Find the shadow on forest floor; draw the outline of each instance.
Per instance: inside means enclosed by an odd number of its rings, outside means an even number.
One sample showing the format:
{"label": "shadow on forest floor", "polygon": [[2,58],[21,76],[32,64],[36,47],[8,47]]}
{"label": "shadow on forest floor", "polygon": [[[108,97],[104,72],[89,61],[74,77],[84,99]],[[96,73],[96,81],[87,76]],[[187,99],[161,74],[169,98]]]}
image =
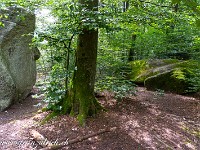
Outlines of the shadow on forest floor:
{"label": "shadow on forest floor", "polygon": [[141,149],[158,150],[162,149],[193,150],[200,149],[200,97],[183,96],[169,93],[161,95],[156,92],[148,91],[144,88],[138,87],[137,95],[125,99],[118,103],[115,99],[105,97],[98,99],[105,107],[108,111],[99,113],[95,118],[88,118],[86,127],[80,127],[74,118],[67,116],[60,116],[50,121],[46,124],[41,126],[37,124],[47,113],[35,113],[39,108],[32,106],[39,102],[39,100],[28,99],[22,103],[24,105],[15,105],[5,112],[0,112],[0,117],[1,121],[0,126],[0,140],[29,140],[26,144],[22,145],[11,144],[3,145],[3,149],[34,149],[30,142],[30,137],[28,131],[31,129],[35,129],[43,135],[50,141],[57,141],[58,143],[80,137],[97,132],[102,129],[108,128],[117,127],[116,131],[109,132],[89,138],[82,142],[76,143],[68,147],[62,149],[79,150],[93,150],[91,149],[100,150],[143,150]]}

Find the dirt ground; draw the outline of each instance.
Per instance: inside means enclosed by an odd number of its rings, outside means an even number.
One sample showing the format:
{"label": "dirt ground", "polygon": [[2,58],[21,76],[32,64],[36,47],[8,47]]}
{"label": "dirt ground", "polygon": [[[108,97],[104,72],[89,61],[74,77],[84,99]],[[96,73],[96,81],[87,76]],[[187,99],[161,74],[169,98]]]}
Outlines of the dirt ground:
{"label": "dirt ground", "polygon": [[111,97],[102,97],[98,99],[107,110],[106,112],[101,112],[95,117],[88,118],[86,125],[82,128],[74,118],[67,116],[61,116],[57,117],[45,124],[41,126],[38,124],[48,113],[39,111],[43,105],[43,103],[40,107],[41,99],[33,99],[30,95],[23,103],[14,105],[5,112],[0,112],[0,150],[29,150],[42,148],[37,144],[29,133],[33,128],[46,137],[50,142],[59,144],[69,141],[78,137],[83,137],[99,131],[105,129],[116,127],[116,130],[91,137],[86,140],[68,146],[61,149],[76,150],[155,150],[200,150],[200,95],[184,96],[168,93],[164,93],[148,91],[142,87],[137,88],[136,96],[130,97],[118,102]]}

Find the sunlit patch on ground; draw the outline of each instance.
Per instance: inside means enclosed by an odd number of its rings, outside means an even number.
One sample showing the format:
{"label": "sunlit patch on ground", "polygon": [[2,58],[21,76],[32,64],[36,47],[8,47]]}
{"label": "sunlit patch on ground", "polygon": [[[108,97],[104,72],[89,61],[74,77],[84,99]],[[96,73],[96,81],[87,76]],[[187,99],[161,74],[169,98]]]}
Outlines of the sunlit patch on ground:
{"label": "sunlit patch on ground", "polygon": [[78,150],[93,149],[98,150],[123,149],[127,150],[144,149],[162,150],[169,149],[178,149],[176,150],[188,149],[195,150],[200,149],[200,122],[199,117],[200,99],[186,96],[182,96],[168,93],[160,96],[150,91],[146,91],[145,88],[138,88],[137,96],[130,97],[118,102],[111,97],[102,97],[98,100],[104,105],[107,110],[106,112],[100,112],[97,116],[89,118],[85,127],[80,126],[75,118],[67,116],[59,116],[49,121],[48,123],[41,126],[38,123],[48,114],[45,112],[38,112],[39,107],[34,107],[41,101],[34,99],[28,99],[22,104],[15,105],[5,112],[0,112],[0,141],[9,141],[9,140],[21,142],[26,141],[20,146],[15,143],[4,145],[1,149],[17,150],[16,149],[30,150],[34,148],[33,144],[31,142],[31,137],[29,134],[29,129],[35,129],[51,141],[57,141],[61,143],[66,140],[70,140],[97,132],[102,129],[116,127],[118,128],[114,131],[92,137],[82,142],[77,143],[62,149]]}

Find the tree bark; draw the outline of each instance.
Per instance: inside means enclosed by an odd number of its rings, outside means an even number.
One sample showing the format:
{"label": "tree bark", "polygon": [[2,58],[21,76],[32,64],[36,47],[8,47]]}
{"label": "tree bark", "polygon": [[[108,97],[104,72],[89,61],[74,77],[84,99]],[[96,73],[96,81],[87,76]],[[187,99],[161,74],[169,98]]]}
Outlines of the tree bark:
{"label": "tree bark", "polygon": [[123,4],[123,12],[126,12],[129,7],[129,1],[127,0],[128,1],[124,1]]}
{"label": "tree bark", "polygon": [[135,55],[136,57],[135,51],[136,53],[135,48],[135,43],[137,35],[136,34],[132,34],[132,43],[131,47],[129,51],[128,61],[132,61],[135,60]]}
{"label": "tree bark", "polygon": [[[66,96],[64,106],[64,113],[66,112],[71,114],[72,116],[77,115],[80,123],[83,124],[85,123],[85,119],[90,115],[90,116],[96,114],[99,109],[101,109],[100,105],[97,101],[94,95],[94,87],[96,71],[97,52],[98,38],[98,30],[93,29],[89,29],[86,25],[86,27],[82,26],[83,29],[81,33],[78,37],[76,56],[76,61],[73,80],[71,89],[69,91]],[[85,5],[88,11],[96,11],[98,6],[98,0],[80,0],[80,3]]]}

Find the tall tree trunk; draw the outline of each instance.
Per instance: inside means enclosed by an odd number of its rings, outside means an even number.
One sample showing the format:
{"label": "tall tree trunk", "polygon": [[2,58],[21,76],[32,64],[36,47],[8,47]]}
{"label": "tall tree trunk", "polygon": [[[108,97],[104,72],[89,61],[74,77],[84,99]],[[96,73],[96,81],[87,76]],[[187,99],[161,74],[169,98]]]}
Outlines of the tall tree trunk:
{"label": "tall tree trunk", "polygon": [[[78,37],[78,42],[76,56],[76,68],[75,68],[73,80],[71,89],[69,91],[66,96],[64,106],[64,112],[70,113],[72,115],[78,115],[78,119],[81,124],[84,124],[87,116],[92,115],[97,113],[97,111],[101,109],[100,105],[97,101],[94,95],[94,87],[96,71],[97,52],[98,38],[98,30],[92,29],[88,29],[88,27],[83,27],[83,29],[81,33]],[[89,12],[90,11],[97,10],[98,2],[98,0],[80,0],[80,3],[85,5]]]}

